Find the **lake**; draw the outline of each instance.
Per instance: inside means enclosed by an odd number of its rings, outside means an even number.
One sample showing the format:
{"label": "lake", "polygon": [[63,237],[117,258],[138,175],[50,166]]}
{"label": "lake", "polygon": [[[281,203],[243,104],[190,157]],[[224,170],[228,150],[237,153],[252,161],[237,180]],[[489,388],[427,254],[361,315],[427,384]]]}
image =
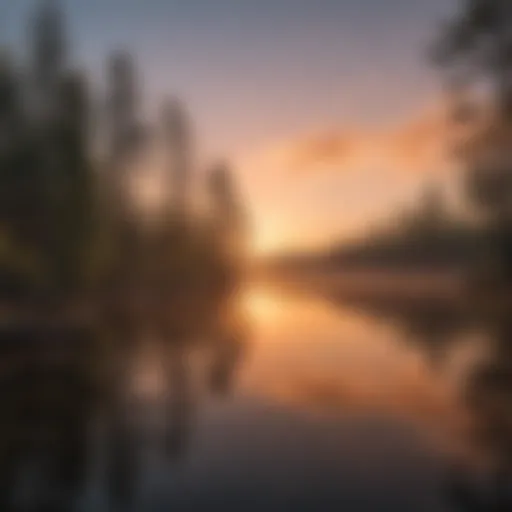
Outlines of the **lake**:
{"label": "lake", "polygon": [[512,450],[512,320],[495,315],[471,315],[443,301],[342,300],[335,295],[293,291],[256,282],[207,315],[173,315],[173,321],[159,329],[141,325],[137,332],[105,329],[92,354],[41,359],[11,348],[4,356],[1,393],[3,402],[2,453],[2,510],[92,510],[361,511],[411,511],[500,510],[510,493],[508,474]]}

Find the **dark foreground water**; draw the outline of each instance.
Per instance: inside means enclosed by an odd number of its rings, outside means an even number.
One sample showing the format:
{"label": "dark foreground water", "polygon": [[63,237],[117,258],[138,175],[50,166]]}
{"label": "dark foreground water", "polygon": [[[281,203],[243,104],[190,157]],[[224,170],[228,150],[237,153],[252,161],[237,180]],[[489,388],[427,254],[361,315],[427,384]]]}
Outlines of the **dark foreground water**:
{"label": "dark foreground water", "polygon": [[430,511],[511,511],[509,470],[512,451],[512,321],[505,315],[463,315],[457,307],[414,301],[401,303],[361,301],[357,304],[288,293],[257,285],[243,292],[230,303],[204,310],[177,312],[160,326],[104,325],[94,337],[78,336],[57,343],[51,336],[4,334],[1,373],[1,510],[164,511]]}

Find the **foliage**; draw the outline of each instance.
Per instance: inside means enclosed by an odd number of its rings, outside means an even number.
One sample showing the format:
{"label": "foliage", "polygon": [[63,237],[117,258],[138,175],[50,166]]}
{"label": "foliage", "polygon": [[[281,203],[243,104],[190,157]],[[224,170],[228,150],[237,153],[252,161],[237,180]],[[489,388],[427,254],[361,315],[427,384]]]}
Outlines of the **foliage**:
{"label": "foliage", "polygon": [[[512,221],[512,5],[508,0],[466,0],[461,11],[454,20],[447,24],[435,47],[435,60],[448,75],[457,93],[454,106],[456,110],[465,105],[464,110],[471,110],[474,114],[463,119],[463,124],[472,125],[462,149],[462,156],[466,169],[466,181],[468,197],[488,231],[493,264],[501,274],[511,275],[512,262],[509,251]],[[480,94],[483,83],[488,94]]]}
{"label": "foliage", "polygon": [[[128,52],[116,54],[108,62],[108,88],[103,116],[92,107],[92,99],[97,93],[89,87],[87,73],[73,67],[67,43],[63,17],[57,2],[43,2],[34,22],[30,62],[14,61],[6,53],[0,61],[0,261],[1,300],[11,300],[15,288],[23,298],[37,297],[67,302],[85,297],[86,293],[109,290],[120,296],[129,289],[135,295],[142,289],[163,289],[166,295],[218,285],[229,271],[232,259],[227,248],[233,235],[229,219],[238,215],[234,207],[236,200],[228,167],[223,169],[223,188],[211,192],[211,216],[207,219],[197,220],[190,210],[191,177],[193,161],[190,124],[180,103],[174,99],[164,104],[162,120],[168,163],[169,189],[156,227],[148,231],[134,212],[126,187],[133,162],[144,149],[150,132],[140,121],[140,82],[135,63]],[[106,147],[97,158],[98,133],[105,139]]]}

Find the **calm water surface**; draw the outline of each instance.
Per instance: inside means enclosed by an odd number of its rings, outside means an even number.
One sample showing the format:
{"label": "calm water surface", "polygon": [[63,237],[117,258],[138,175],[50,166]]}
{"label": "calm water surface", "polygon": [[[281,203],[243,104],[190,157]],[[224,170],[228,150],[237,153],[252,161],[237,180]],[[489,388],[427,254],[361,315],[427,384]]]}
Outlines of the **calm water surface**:
{"label": "calm water surface", "polygon": [[[249,288],[231,304],[217,310],[207,322],[204,315],[187,319],[194,329],[167,328],[164,338],[150,326],[119,337],[117,344],[101,340],[102,351],[78,366],[61,354],[35,364],[9,350],[2,390],[4,408],[3,461],[5,510],[151,510],[402,511],[507,510],[489,507],[509,491],[507,481],[512,420],[512,340],[512,321],[499,318],[469,318],[453,308],[431,304],[347,303],[306,294],[299,295],[262,285]],[[468,508],[479,502],[485,508]]]}

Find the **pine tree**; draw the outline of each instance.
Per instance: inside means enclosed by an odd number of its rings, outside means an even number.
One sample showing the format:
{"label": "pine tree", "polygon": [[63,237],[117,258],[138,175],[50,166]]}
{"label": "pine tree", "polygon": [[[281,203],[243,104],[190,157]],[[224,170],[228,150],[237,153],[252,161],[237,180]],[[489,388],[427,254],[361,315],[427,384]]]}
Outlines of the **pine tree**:
{"label": "pine tree", "polygon": [[178,216],[182,216],[186,215],[189,204],[192,158],[191,152],[192,141],[190,125],[189,121],[182,105],[177,99],[170,99],[164,105],[162,111],[162,120],[164,128],[164,137],[168,158],[168,179],[170,196],[168,203]]}
{"label": "pine tree", "polygon": [[107,112],[108,137],[110,142],[110,162],[114,169],[121,173],[123,165],[131,155],[136,146],[140,133],[139,110],[139,84],[134,59],[127,53],[121,52],[113,55],[109,61],[108,78],[109,86]]}
{"label": "pine tree", "polygon": [[209,188],[212,205],[212,211],[214,230],[214,239],[219,252],[218,256],[222,264],[231,267],[226,271],[235,273],[239,271],[245,257],[247,228],[245,216],[235,185],[233,175],[228,164],[223,161],[214,166],[209,175]]}
{"label": "pine tree", "polygon": [[43,117],[50,115],[55,107],[55,103],[61,79],[67,67],[67,55],[68,51],[65,30],[65,20],[59,0],[42,0],[34,17],[32,27],[32,51],[31,76],[35,106]]}
{"label": "pine tree", "polygon": [[[472,110],[471,122],[475,125],[462,150],[462,156],[467,169],[467,189],[469,197],[488,229],[495,267],[501,273],[512,274],[512,3],[507,0],[466,0],[462,12],[446,28],[435,49],[436,59],[464,95],[465,111]],[[483,101],[475,99],[479,96],[470,92],[483,81],[489,85],[490,93],[486,95]]]}

